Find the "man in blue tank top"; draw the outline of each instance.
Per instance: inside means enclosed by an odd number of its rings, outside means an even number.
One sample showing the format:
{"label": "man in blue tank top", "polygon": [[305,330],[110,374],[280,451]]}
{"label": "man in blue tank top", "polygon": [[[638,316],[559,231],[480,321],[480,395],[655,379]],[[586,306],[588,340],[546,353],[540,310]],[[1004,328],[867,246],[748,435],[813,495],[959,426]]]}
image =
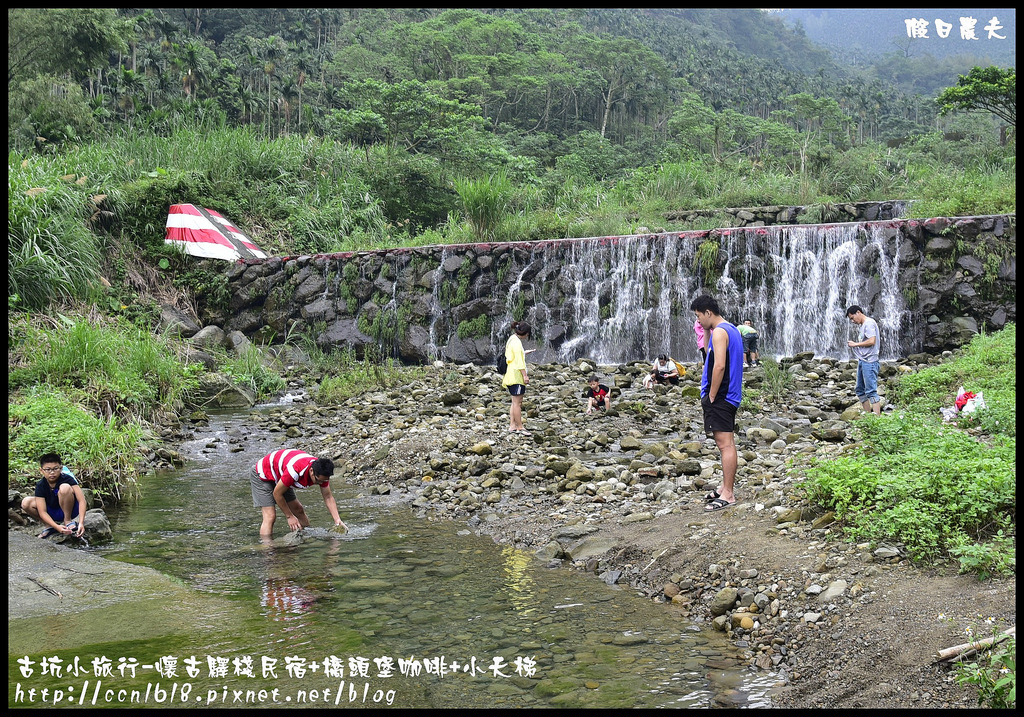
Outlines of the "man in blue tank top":
{"label": "man in blue tank top", "polygon": [[707,512],[721,510],[735,504],[734,485],[738,459],[734,437],[736,413],[741,402],[744,355],[742,337],[737,328],[722,317],[720,308],[715,298],[705,295],[692,300],[691,307],[709,339],[701,386],[701,398],[705,431],[713,437],[720,452],[724,478],[719,489],[708,494]]}

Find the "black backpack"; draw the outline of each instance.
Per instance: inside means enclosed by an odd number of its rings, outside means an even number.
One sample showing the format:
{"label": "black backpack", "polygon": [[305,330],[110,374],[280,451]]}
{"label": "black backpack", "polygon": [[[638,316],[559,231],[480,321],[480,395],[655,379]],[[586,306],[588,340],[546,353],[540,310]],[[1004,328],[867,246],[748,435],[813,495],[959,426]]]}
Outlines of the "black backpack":
{"label": "black backpack", "polygon": [[508,366],[504,351],[498,355],[496,363],[496,368],[498,372],[503,375],[507,372]]}

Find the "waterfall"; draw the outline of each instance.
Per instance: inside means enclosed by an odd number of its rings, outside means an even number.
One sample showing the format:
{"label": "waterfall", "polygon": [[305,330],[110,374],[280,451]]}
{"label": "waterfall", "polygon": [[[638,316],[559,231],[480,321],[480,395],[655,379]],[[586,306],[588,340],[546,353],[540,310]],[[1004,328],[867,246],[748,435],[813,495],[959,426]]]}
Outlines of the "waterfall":
{"label": "waterfall", "polygon": [[[564,325],[564,338],[551,355],[564,363],[583,357],[610,364],[649,359],[663,352],[690,362],[698,357],[692,326],[691,300],[704,292],[717,298],[726,319],[737,324],[749,318],[759,332],[762,355],[790,356],[807,350],[826,357],[849,358],[853,355],[845,343],[857,333],[845,315],[846,307],[857,304],[880,325],[882,359],[896,358],[902,350],[900,330],[907,313],[897,281],[900,257],[898,233],[887,231],[885,223],[781,226],[670,234],[592,238],[537,245],[526,262],[516,266],[504,300],[505,319],[494,324],[506,329],[515,301],[527,291],[532,300],[541,295],[529,281],[535,274],[557,272],[562,305],[535,312],[540,336],[547,335],[545,323]],[[694,266],[698,245],[708,241],[718,241],[720,275],[709,286]],[[499,330],[492,338],[504,340]]]}
{"label": "waterfall", "polygon": [[444,277],[444,266],[447,259],[451,255],[447,246],[442,246],[437,267],[433,273],[431,288],[431,319],[429,327],[429,337],[426,349],[428,357],[433,358],[438,357],[441,353],[440,348],[443,343],[439,344],[438,339],[439,330],[438,321],[447,318],[450,307],[442,306],[441,295],[441,288]]}
{"label": "waterfall", "polygon": [[906,313],[897,282],[899,267],[899,241],[888,239],[883,224],[866,225],[852,223],[832,225],[780,226],[755,230],[758,241],[747,241],[743,264],[750,265],[766,259],[762,268],[745,277],[746,290],[735,303],[724,302],[736,313],[736,322],[749,317],[759,332],[762,353],[789,356],[802,351],[812,351],[817,355],[849,358],[853,355],[845,343],[856,336],[856,329],[845,316],[846,307],[857,304],[880,325],[882,358],[895,358],[901,352],[900,327]]}

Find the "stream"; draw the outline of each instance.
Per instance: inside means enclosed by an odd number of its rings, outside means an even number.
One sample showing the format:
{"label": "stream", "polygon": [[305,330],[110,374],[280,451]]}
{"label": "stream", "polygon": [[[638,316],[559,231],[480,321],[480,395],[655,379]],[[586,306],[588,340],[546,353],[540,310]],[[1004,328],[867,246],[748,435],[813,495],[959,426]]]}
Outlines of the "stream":
{"label": "stream", "polygon": [[[39,654],[9,638],[11,681],[17,673],[15,654],[39,663],[56,658],[65,670],[35,676],[33,686],[60,690],[69,706],[311,707],[502,708],[512,707],[651,708],[769,707],[770,679],[740,663],[738,648],[708,626],[692,624],[664,605],[655,604],[626,587],[609,586],[590,573],[548,567],[533,554],[498,544],[461,523],[418,519],[407,506],[359,496],[355,488],[336,479],[331,486],[349,532],[291,546],[281,545],[288,524],[279,513],[272,545],[258,541],[259,511],[252,506],[247,473],[260,456],[290,444],[282,433],[256,429],[243,413],[214,413],[180,449],[187,462],[183,468],[142,477],[142,501],[108,510],[115,542],[91,550],[107,558],[156,569],[189,590],[187,599],[143,601],[115,611],[90,610],[87,618],[35,617],[17,631],[61,636],[53,643],[76,647]],[[297,491],[314,527],[332,525],[317,489]],[[10,706],[24,706],[9,696]]]}

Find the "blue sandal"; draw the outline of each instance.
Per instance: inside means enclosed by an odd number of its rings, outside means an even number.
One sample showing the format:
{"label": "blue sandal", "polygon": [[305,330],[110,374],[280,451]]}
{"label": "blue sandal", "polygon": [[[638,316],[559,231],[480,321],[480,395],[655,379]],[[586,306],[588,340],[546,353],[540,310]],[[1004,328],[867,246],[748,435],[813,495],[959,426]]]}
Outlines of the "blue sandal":
{"label": "blue sandal", "polygon": [[47,527],[37,536],[40,538],[47,538],[57,532],[57,529],[53,527]]}

